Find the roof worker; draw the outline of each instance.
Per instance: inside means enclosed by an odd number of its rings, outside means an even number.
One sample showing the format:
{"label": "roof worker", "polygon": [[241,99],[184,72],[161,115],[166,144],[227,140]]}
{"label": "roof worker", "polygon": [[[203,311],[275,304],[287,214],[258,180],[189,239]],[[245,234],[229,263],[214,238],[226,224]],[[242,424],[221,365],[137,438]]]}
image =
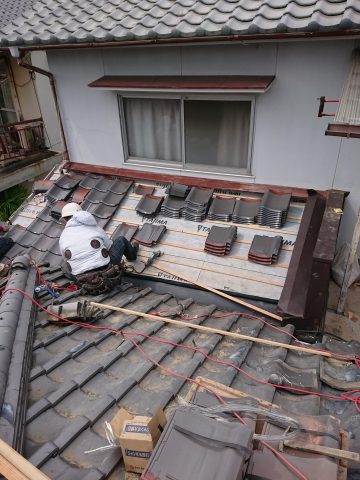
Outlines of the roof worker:
{"label": "roof worker", "polygon": [[66,225],[59,239],[60,251],[64,259],[62,268],[66,275],[82,287],[84,293],[97,295],[111,290],[115,285],[120,283],[123,268],[122,260],[123,254],[129,262],[136,259],[139,247],[138,243],[131,243],[124,237],[120,237],[112,241],[103,229],[98,226],[95,217],[90,213],[81,209],[77,203],[71,202],[63,207],[61,216]]}

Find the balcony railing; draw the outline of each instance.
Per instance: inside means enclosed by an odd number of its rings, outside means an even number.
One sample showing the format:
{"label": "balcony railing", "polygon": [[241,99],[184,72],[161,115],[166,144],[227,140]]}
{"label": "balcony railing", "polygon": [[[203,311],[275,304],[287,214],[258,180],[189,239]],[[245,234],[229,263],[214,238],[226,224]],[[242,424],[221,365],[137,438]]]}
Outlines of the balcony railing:
{"label": "balcony railing", "polygon": [[44,135],[44,126],[42,118],[36,119],[4,124],[0,124],[0,161],[16,159],[20,157],[24,157],[30,155],[46,150],[45,138]]}

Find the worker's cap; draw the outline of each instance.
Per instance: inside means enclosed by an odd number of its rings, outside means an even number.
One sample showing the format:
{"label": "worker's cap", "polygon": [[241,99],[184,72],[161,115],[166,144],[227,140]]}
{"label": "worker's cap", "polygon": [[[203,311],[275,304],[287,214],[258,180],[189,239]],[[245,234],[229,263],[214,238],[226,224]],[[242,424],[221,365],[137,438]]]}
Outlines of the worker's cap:
{"label": "worker's cap", "polygon": [[71,203],[67,203],[62,209],[61,216],[63,218],[69,218],[73,216],[74,214],[75,213],[82,210],[82,209],[79,204],[73,202],[69,202]]}

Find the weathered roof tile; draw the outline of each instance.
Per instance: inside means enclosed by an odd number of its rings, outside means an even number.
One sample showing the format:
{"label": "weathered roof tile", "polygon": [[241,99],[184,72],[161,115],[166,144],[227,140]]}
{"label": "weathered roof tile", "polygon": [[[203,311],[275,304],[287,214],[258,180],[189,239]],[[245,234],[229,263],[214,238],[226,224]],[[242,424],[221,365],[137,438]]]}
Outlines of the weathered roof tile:
{"label": "weathered roof tile", "polygon": [[[323,31],[360,28],[360,9],[356,0],[343,0],[339,1],[327,0],[296,1],[286,0],[219,0],[176,0],[172,3],[168,0],[161,0],[134,2],[123,0],[112,0],[112,2],[83,0],[77,2],[73,0],[62,1],[54,0],[50,5],[44,0],[40,0],[22,16],[5,15],[0,36],[2,45],[18,44],[59,43],[98,41],[103,42],[130,39],[172,37],[196,37],[206,35],[251,34],[262,33],[308,31]],[[33,0],[23,1],[21,6],[31,6]],[[12,26],[6,24],[13,20]],[[5,4],[13,5],[9,0]],[[47,34],[48,27],[52,35]],[[61,28],[54,28],[60,23]],[[16,14],[22,13],[20,8]]]}

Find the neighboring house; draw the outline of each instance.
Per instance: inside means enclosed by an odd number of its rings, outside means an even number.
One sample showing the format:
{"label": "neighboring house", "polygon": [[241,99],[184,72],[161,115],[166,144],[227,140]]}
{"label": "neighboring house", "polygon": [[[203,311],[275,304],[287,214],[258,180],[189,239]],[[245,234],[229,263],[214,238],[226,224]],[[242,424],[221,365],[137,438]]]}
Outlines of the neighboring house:
{"label": "neighboring house", "polygon": [[[360,0],[327,1],[321,0],[304,5],[290,0],[283,0],[275,7],[273,1],[227,0],[111,0],[58,1],[50,5],[44,0],[37,3],[10,24],[0,30],[0,47],[7,49],[20,64],[27,55],[46,54],[55,83],[65,141],[64,157],[70,161],[69,166],[82,172],[119,175],[167,183],[177,176],[192,185],[208,184],[215,188],[262,193],[271,186],[286,187],[296,198],[296,188],[303,189],[298,199],[306,200],[306,189],[350,191],[341,224],[338,244],[351,239],[356,215],[360,205],[359,173],[359,138],[360,108],[358,39],[360,35]],[[252,295],[245,285],[233,283],[230,278],[225,282],[211,279],[218,287]],[[336,100],[341,98],[336,116],[330,125],[327,117],[329,106],[325,99]],[[331,264],[334,252],[331,248],[326,259]],[[280,291],[266,298],[279,299]],[[336,239],[338,231],[332,228],[331,233]]]}
{"label": "neighboring house", "polygon": [[[12,186],[45,174],[62,158],[55,154],[62,150],[57,116],[48,79],[26,69],[19,65],[16,59],[12,58],[8,50],[0,49],[0,173],[1,177],[0,186],[0,192]],[[0,1],[0,28],[3,28],[32,5],[34,1]],[[45,53],[40,52],[27,57],[27,61],[41,68],[48,68]]]}
{"label": "neighboring house", "polygon": [[[340,240],[350,239],[360,198],[359,140],[355,138],[360,124],[357,43],[360,33],[360,0],[42,0],[0,31],[0,46],[21,62],[25,55],[38,55],[45,51],[55,82],[67,147],[63,155],[70,161],[50,178],[45,202],[28,201],[15,215],[9,234],[15,242],[3,261],[13,262],[9,285],[27,290],[27,298],[9,291],[0,300],[1,319],[0,394],[0,435],[52,479],[96,480],[125,478],[119,448],[108,449],[104,425],[123,407],[135,414],[153,413],[160,406],[164,408],[188,393],[189,377],[203,376],[282,407],[301,422],[301,439],[314,444],[339,448],[340,428],[349,432],[347,450],[359,452],[360,418],[355,409],[360,383],[354,356],[358,355],[356,342],[345,343],[323,335],[330,273],[341,218],[335,210],[343,206],[344,190],[349,190]],[[28,304],[38,280],[43,285],[37,298],[45,308],[54,304],[53,293],[46,285],[60,292],[59,313],[66,315],[69,301],[94,299],[78,293],[60,271],[61,257],[58,240],[65,225],[59,221],[63,204],[70,199],[81,203],[113,239],[129,232],[142,242],[138,263],[131,266],[138,275],[125,275],[121,286],[94,298],[98,301],[130,309],[134,314],[107,311],[89,331],[83,323],[75,325],[53,324],[42,310],[33,311]],[[219,245],[225,243],[222,234],[212,245],[214,256],[204,250],[210,228],[228,223],[204,217],[201,187],[212,189],[239,203],[258,200],[269,188],[292,199],[285,228],[237,224],[238,236],[229,255],[217,256]],[[249,463],[249,476],[273,480],[299,477],[338,479],[339,462],[327,456],[284,448],[285,466],[278,457],[260,448]],[[295,343],[294,327],[316,335],[319,355],[271,347],[175,327],[143,319],[139,312],[154,313],[273,341]],[[185,217],[146,216],[158,211],[139,207],[148,191],[159,207],[172,180],[196,188],[195,214]],[[254,263],[248,257],[255,234],[283,238],[279,262],[270,265],[272,260]],[[342,98],[332,126],[317,113],[330,111],[323,98],[334,100]],[[193,280],[220,290],[221,297],[191,286]],[[148,267],[153,248],[161,248],[163,255]],[[357,464],[349,462],[349,479],[359,478]],[[266,315],[279,320],[275,327],[265,320]],[[344,356],[326,359],[331,350]],[[267,422],[261,424],[266,434],[272,433]],[[270,219],[283,217],[279,207]],[[256,310],[243,306],[246,299]]]}
{"label": "neighboring house", "polygon": [[[359,142],[346,132],[334,132],[342,137],[325,136],[329,119],[318,118],[319,98],[338,99],[350,65],[352,52],[357,46],[360,23],[360,1],[315,1],[303,3],[282,0],[275,7],[272,1],[229,1],[159,0],[95,2],[90,0],[79,3],[71,0],[65,3],[58,1],[50,8],[44,0],[11,25],[2,29],[2,47],[17,46],[26,51],[46,51],[51,71],[55,77],[70,158],[71,162],[115,168],[129,168],[187,175],[233,179],[240,181],[324,189],[332,188],[350,191],[340,236],[341,241],[350,240],[355,216],[360,203],[359,176]],[[360,123],[358,112],[354,122]]]}

